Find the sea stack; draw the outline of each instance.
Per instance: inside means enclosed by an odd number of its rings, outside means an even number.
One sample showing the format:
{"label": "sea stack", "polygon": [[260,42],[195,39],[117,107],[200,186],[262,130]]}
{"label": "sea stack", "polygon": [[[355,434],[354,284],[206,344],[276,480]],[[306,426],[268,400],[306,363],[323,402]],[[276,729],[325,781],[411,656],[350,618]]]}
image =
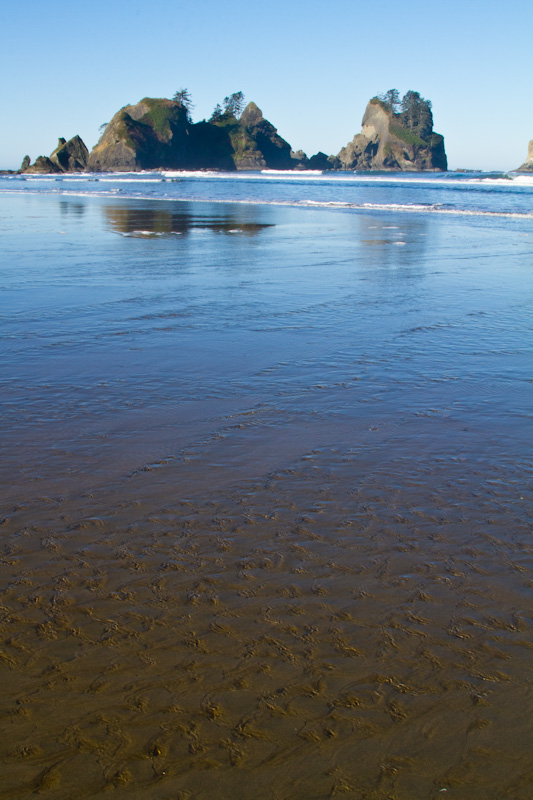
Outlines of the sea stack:
{"label": "sea stack", "polygon": [[145,98],[138,103],[121,108],[106,126],[103,134],[89,155],[88,166],[89,171],[112,171],[121,172],[173,167],[184,168],[189,164],[189,139],[188,134],[190,126],[187,110],[180,103],[166,99]]}
{"label": "sea stack", "polygon": [[208,121],[192,123],[187,109],[180,101],[145,97],[138,104],[122,107],[107,125],[99,141],[90,154],[88,164],[89,171],[134,171],[156,169],[216,169],[227,170],[294,169],[300,162],[291,155],[291,145],[277,134],[277,129],[265,118],[256,104],[252,102],[247,105],[240,118],[230,111],[216,114]]}
{"label": "sea stack", "polygon": [[33,164],[30,163],[29,156],[25,156],[19,172],[34,174],[52,173],[73,172],[79,172],[84,171],[87,165],[89,154],[88,150],[82,139],[77,134],[67,142],[63,137],[59,138],[57,146],[49,157],[39,155]]}
{"label": "sea stack", "polygon": [[528,150],[526,161],[515,171],[522,172],[533,172],[533,139],[529,141]]}
{"label": "sea stack", "polygon": [[417,171],[422,170],[443,171],[447,170],[447,160],[444,147],[444,137],[433,132],[433,120],[430,101],[425,100],[416,92],[408,91],[400,103],[399,96],[396,90],[391,90],[383,96],[372,98],[368,104],[362,120],[362,131],[338,153],[338,157],[343,169],[406,171]]}
{"label": "sea stack", "polygon": [[261,110],[253,101],[246,106],[231,135],[234,152],[233,159],[237,170],[277,169],[286,170],[294,169],[294,160],[291,156],[291,146],[278,134],[277,130],[269,121],[265,119]]}

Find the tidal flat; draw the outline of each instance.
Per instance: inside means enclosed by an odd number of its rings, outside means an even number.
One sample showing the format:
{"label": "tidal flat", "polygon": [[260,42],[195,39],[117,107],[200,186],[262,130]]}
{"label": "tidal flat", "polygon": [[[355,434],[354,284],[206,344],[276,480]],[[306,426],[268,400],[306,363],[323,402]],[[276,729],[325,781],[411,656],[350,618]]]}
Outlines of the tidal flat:
{"label": "tidal flat", "polygon": [[0,195],[2,310],[0,541],[1,799],[142,798],[148,800],[320,800],[339,796],[359,800],[530,800],[533,790],[531,451],[531,302],[533,235],[531,220],[424,213],[18,193]]}

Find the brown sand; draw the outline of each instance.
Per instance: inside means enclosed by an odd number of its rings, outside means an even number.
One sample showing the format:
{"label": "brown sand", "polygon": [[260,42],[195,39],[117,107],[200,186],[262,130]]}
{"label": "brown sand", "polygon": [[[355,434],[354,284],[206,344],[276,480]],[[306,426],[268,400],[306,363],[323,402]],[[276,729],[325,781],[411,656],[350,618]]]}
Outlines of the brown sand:
{"label": "brown sand", "polygon": [[443,797],[465,800],[526,800],[533,796],[532,739],[531,579],[526,564],[533,551],[519,476],[511,465],[467,467],[459,458],[393,458],[373,468],[347,452],[316,452],[287,470],[225,487],[208,489],[212,475],[188,475],[196,492],[179,490],[193,465],[171,465],[80,496],[31,496],[5,508],[2,530],[0,655],[3,675],[0,797],[64,799],[98,797],[186,800],[214,798],[290,800],[341,797],[369,800],[409,800]]}

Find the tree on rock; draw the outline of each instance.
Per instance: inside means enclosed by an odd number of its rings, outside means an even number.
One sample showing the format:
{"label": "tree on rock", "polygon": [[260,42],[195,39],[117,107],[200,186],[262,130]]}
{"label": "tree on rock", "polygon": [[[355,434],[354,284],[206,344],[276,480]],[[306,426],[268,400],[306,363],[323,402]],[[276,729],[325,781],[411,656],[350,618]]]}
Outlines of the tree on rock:
{"label": "tree on rock", "polygon": [[242,112],[244,105],[244,95],[241,90],[224,98],[223,105],[224,103],[224,114],[230,115],[238,118]]}
{"label": "tree on rock", "polygon": [[410,90],[402,97],[400,117],[402,124],[422,139],[425,139],[431,135],[433,128],[432,105],[430,100],[423,99],[418,92]]}
{"label": "tree on rock", "polygon": [[378,99],[383,102],[389,112],[396,113],[400,106],[400,97],[398,89],[391,89],[379,95],[378,94]]}
{"label": "tree on rock", "polygon": [[210,119],[209,121],[212,122],[216,122],[222,119],[224,113],[222,108],[220,104],[217,104],[214,109]]}
{"label": "tree on rock", "polygon": [[182,108],[186,111],[188,117],[190,117],[191,111],[194,107],[190,93],[187,89],[182,88],[173,95],[172,99]]}

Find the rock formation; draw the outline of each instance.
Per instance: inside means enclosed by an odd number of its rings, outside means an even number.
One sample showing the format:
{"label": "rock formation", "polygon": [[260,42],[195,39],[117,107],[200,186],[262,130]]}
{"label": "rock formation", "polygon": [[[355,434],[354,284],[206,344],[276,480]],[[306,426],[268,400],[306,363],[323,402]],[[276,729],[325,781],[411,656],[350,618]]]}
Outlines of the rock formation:
{"label": "rock formation", "polygon": [[294,162],[291,156],[291,146],[283,138],[278,135],[277,130],[269,121],[264,118],[262,112],[255,103],[250,102],[246,107],[236,125],[232,129],[230,134],[233,150],[233,161],[237,170],[274,169],[289,170],[294,167]]}
{"label": "rock formation", "polygon": [[275,127],[263,117],[261,110],[253,103],[249,103],[238,120],[232,113],[220,114],[216,119],[193,124],[185,107],[179,102],[166,99],[143,98],[139,103],[122,108],[111,120],[99,141],[90,154],[87,167],[89,171],[131,171],[163,168],[170,169],[220,169],[227,170],[292,169],[295,165],[289,144],[279,136]]}
{"label": "rock formation", "polygon": [[423,126],[414,123],[407,113],[398,113],[381,99],[374,98],[368,103],[362,122],[362,131],[338,153],[338,157],[343,169],[412,171],[425,170],[447,170],[447,163],[443,137],[433,132],[432,126],[431,103],[422,99],[416,92],[409,95],[416,95],[423,104],[425,117]]}
{"label": "rock formation", "polygon": [[321,171],[339,169],[343,167],[337,156],[328,156],[320,150],[318,153],[312,156],[309,160],[309,169],[322,170]]}
{"label": "rock formation", "polygon": [[63,171],[68,172],[74,172],[83,171],[86,167],[88,162],[89,152],[86,146],[80,137],[76,135],[67,142],[63,137],[58,140],[58,145],[51,155],[50,160]]}
{"label": "rock formation", "polygon": [[303,150],[299,150],[295,152],[291,150],[291,157],[293,165],[293,169],[308,169],[309,164],[309,160],[306,154]]}
{"label": "rock formation", "polygon": [[516,171],[523,172],[533,172],[533,140],[530,140],[528,147],[528,151],[527,155],[526,160]]}
{"label": "rock formation", "polygon": [[88,162],[89,153],[87,148],[81,138],[76,135],[67,142],[64,138],[59,138],[57,147],[49,157],[43,156],[39,156],[32,165],[29,156],[25,156],[19,172],[34,174],[70,172],[79,172],[85,170]]}
{"label": "rock formation", "polygon": [[160,168],[189,167],[189,131],[190,125],[187,111],[181,104],[171,100],[163,99],[144,98],[140,103],[124,107],[118,111],[107,125],[102,136],[89,155],[88,164],[88,171],[131,171]]}
{"label": "rock formation", "polygon": [[[362,131],[335,156],[319,152],[309,159],[303,151],[292,151],[290,144],[282,138],[255,103],[250,102],[239,117],[243,99],[241,91],[225,99],[225,111],[218,105],[209,121],[192,123],[187,103],[176,94],[176,100],[145,98],[136,104],[123,107],[114,115],[90,154],[78,135],[66,142],[62,137],[50,157],[39,156],[33,165],[26,156],[19,172],[36,173],[58,173],[78,171],[118,172],[165,169],[186,170],[218,169],[223,170],[294,170],[310,168],[320,170],[344,169],[373,170],[446,170],[447,166],[443,137],[433,132],[432,104],[415,92],[407,92],[400,104],[398,92],[390,89],[384,96],[370,100],[363,118]],[[530,155],[521,170],[533,170],[533,155],[530,144]]]}
{"label": "rock formation", "polygon": [[26,167],[23,173],[32,174],[39,174],[58,173],[62,171],[51,159],[45,156],[38,156],[33,164]]}

